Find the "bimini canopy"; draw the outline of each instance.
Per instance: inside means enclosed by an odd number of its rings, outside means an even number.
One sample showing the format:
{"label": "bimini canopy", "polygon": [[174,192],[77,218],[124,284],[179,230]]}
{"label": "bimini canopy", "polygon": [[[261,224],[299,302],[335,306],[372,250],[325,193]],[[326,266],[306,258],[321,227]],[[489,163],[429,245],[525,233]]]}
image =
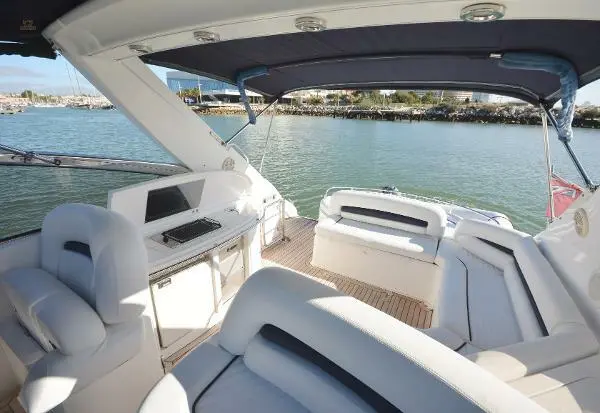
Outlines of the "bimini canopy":
{"label": "bimini canopy", "polygon": [[462,22],[449,22],[395,25],[329,30],[313,33],[303,32],[233,40],[192,46],[149,54],[142,57],[146,62],[216,78],[235,84],[246,73],[267,73],[246,79],[245,87],[271,97],[277,97],[294,90],[313,88],[398,89],[407,88],[471,90],[495,93],[519,98],[529,102],[553,104],[560,98],[560,79],[555,74],[539,71],[515,70],[498,64],[498,56],[510,52],[540,53],[561,58],[571,63],[575,69],[580,87],[600,78],[600,22],[576,20],[507,20],[481,24]]}

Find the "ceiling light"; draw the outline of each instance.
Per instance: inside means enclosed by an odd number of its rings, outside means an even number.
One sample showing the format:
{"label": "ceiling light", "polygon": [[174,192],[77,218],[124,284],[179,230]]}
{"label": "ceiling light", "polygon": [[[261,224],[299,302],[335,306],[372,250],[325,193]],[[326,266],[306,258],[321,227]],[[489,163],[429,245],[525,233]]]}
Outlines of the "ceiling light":
{"label": "ceiling light", "polygon": [[211,43],[215,43],[221,40],[219,34],[207,31],[197,31],[193,33],[194,39],[199,42],[204,44]]}
{"label": "ceiling light", "polygon": [[131,44],[133,45],[129,45],[129,49],[140,54],[145,54],[152,53],[152,48],[148,46],[139,44]]}
{"label": "ceiling light", "polygon": [[460,18],[465,21],[470,22],[477,22],[475,23],[488,22],[498,20],[504,17],[506,9],[503,5],[495,3],[480,3],[464,7],[460,13]]}
{"label": "ceiling light", "polygon": [[325,20],[320,18],[314,17],[300,17],[295,20],[295,27],[300,30],[306,32],[318,32],[322,31],[326,29],[326,25]]}

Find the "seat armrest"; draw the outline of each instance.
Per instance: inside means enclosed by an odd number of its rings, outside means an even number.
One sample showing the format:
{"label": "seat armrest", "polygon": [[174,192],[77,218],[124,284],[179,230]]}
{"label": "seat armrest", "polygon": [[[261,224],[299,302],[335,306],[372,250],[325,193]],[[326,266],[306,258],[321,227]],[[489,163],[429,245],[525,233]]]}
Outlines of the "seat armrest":
{"label": "seat armrest", "polygon": [[599,345],[593,333],[585,327],[581,327],[576,331],[548,336],[531,341],[519,343],[491,350],[484,351],[465,356],[470,360],[502,380],[508,382],[579,360],[598,353]]}

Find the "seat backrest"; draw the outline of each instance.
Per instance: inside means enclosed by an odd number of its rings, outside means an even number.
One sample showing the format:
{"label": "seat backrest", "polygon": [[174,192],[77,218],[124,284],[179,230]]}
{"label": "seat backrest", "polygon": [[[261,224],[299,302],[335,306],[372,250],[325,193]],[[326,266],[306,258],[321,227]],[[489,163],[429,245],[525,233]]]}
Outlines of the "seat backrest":
{"label": "seat backrest", "polygon": [[148,286],[147,273],[147,255],[141,235],[132,223],[117,213],[96,206],[83,204],[64,204],[51,211],[44,220],[41,235],[41,268],[52,274],[87,302],[99,315],[105,324],[113,324],[125,322],[139,317],[145,308],[145,298],[142,293],[146,291]]}
{"label": "seat backrest", "polygon": [[43,413],[62,403],[76,392],[121,366],[139,353],[144,341],[144,320],[142,316],[148,302],[147,254],[142,236],[136,226],[119,214],[97,206],[80,204],[64,204],[51,211],[44,220],[41,233],[41,268],[19,268],[8,271],[2,278],[2,284],[22,324],[43,347],[47,353],[30,368],[21,392],[21,399],[28,412]]}
{"label": "seat backrest", "polygon": [[[323,391],[306,392],[306,373],[315,364],[329,377],[352,389],[372,406],[386,406],[388,411],[525,411],[544,411],[540,407],[478,367],[468,362],[460,355],[405,324],[351,297],[344,296],[332,289],[296,273],[278,268],[265,268],[254,274],[240,289],[225,318],[218,339],[219,345],[233,355],[244,355],[244,361],[250,370],[288,392],[306,406],[316,402],[305,397],[329,397]],[[384,409],[373,407],[377,412]]]}
{"label": "seat backrest", "polygon": [[328,215],[339,215],[339,216],[357,221],[399,229],[419,234],[425,234],[440,239],[443,235],[447,220],[446,212],[439,206],[392,194],[347,190],[336,191],[331,195],[328,204]]}

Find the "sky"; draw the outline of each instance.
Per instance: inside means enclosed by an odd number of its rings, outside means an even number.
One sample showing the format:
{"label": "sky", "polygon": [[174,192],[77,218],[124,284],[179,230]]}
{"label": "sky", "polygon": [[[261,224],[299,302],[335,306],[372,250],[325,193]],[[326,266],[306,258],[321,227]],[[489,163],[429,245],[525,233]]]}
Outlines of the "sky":
{"label": "sky", "polygon": [[[56,60],[31,57],[9,56],[0,56],[0,93],[12,93],[21,92],[26,89],[30,89],[37,93],[45,94],[64,95],[78,93],[93,94],[97,93],[94,87],[63,58],[59,56]],[[600,79],[578,91],[577,104],[581,105],[587,102],[600,106]],[[165,82],[167,69],[154,66],[150,68]]]}
{"label": "sky", "polygon": [[[59,55],[56,60],[32,57],[10,56],[0,55],[0,93],[14,93],[29,89],[39,94],[70,95],[79,93],[92,94],[98,93],[94,87],[69,63]],[[165,82],[167,69],[153,66],[150,68]]]}

